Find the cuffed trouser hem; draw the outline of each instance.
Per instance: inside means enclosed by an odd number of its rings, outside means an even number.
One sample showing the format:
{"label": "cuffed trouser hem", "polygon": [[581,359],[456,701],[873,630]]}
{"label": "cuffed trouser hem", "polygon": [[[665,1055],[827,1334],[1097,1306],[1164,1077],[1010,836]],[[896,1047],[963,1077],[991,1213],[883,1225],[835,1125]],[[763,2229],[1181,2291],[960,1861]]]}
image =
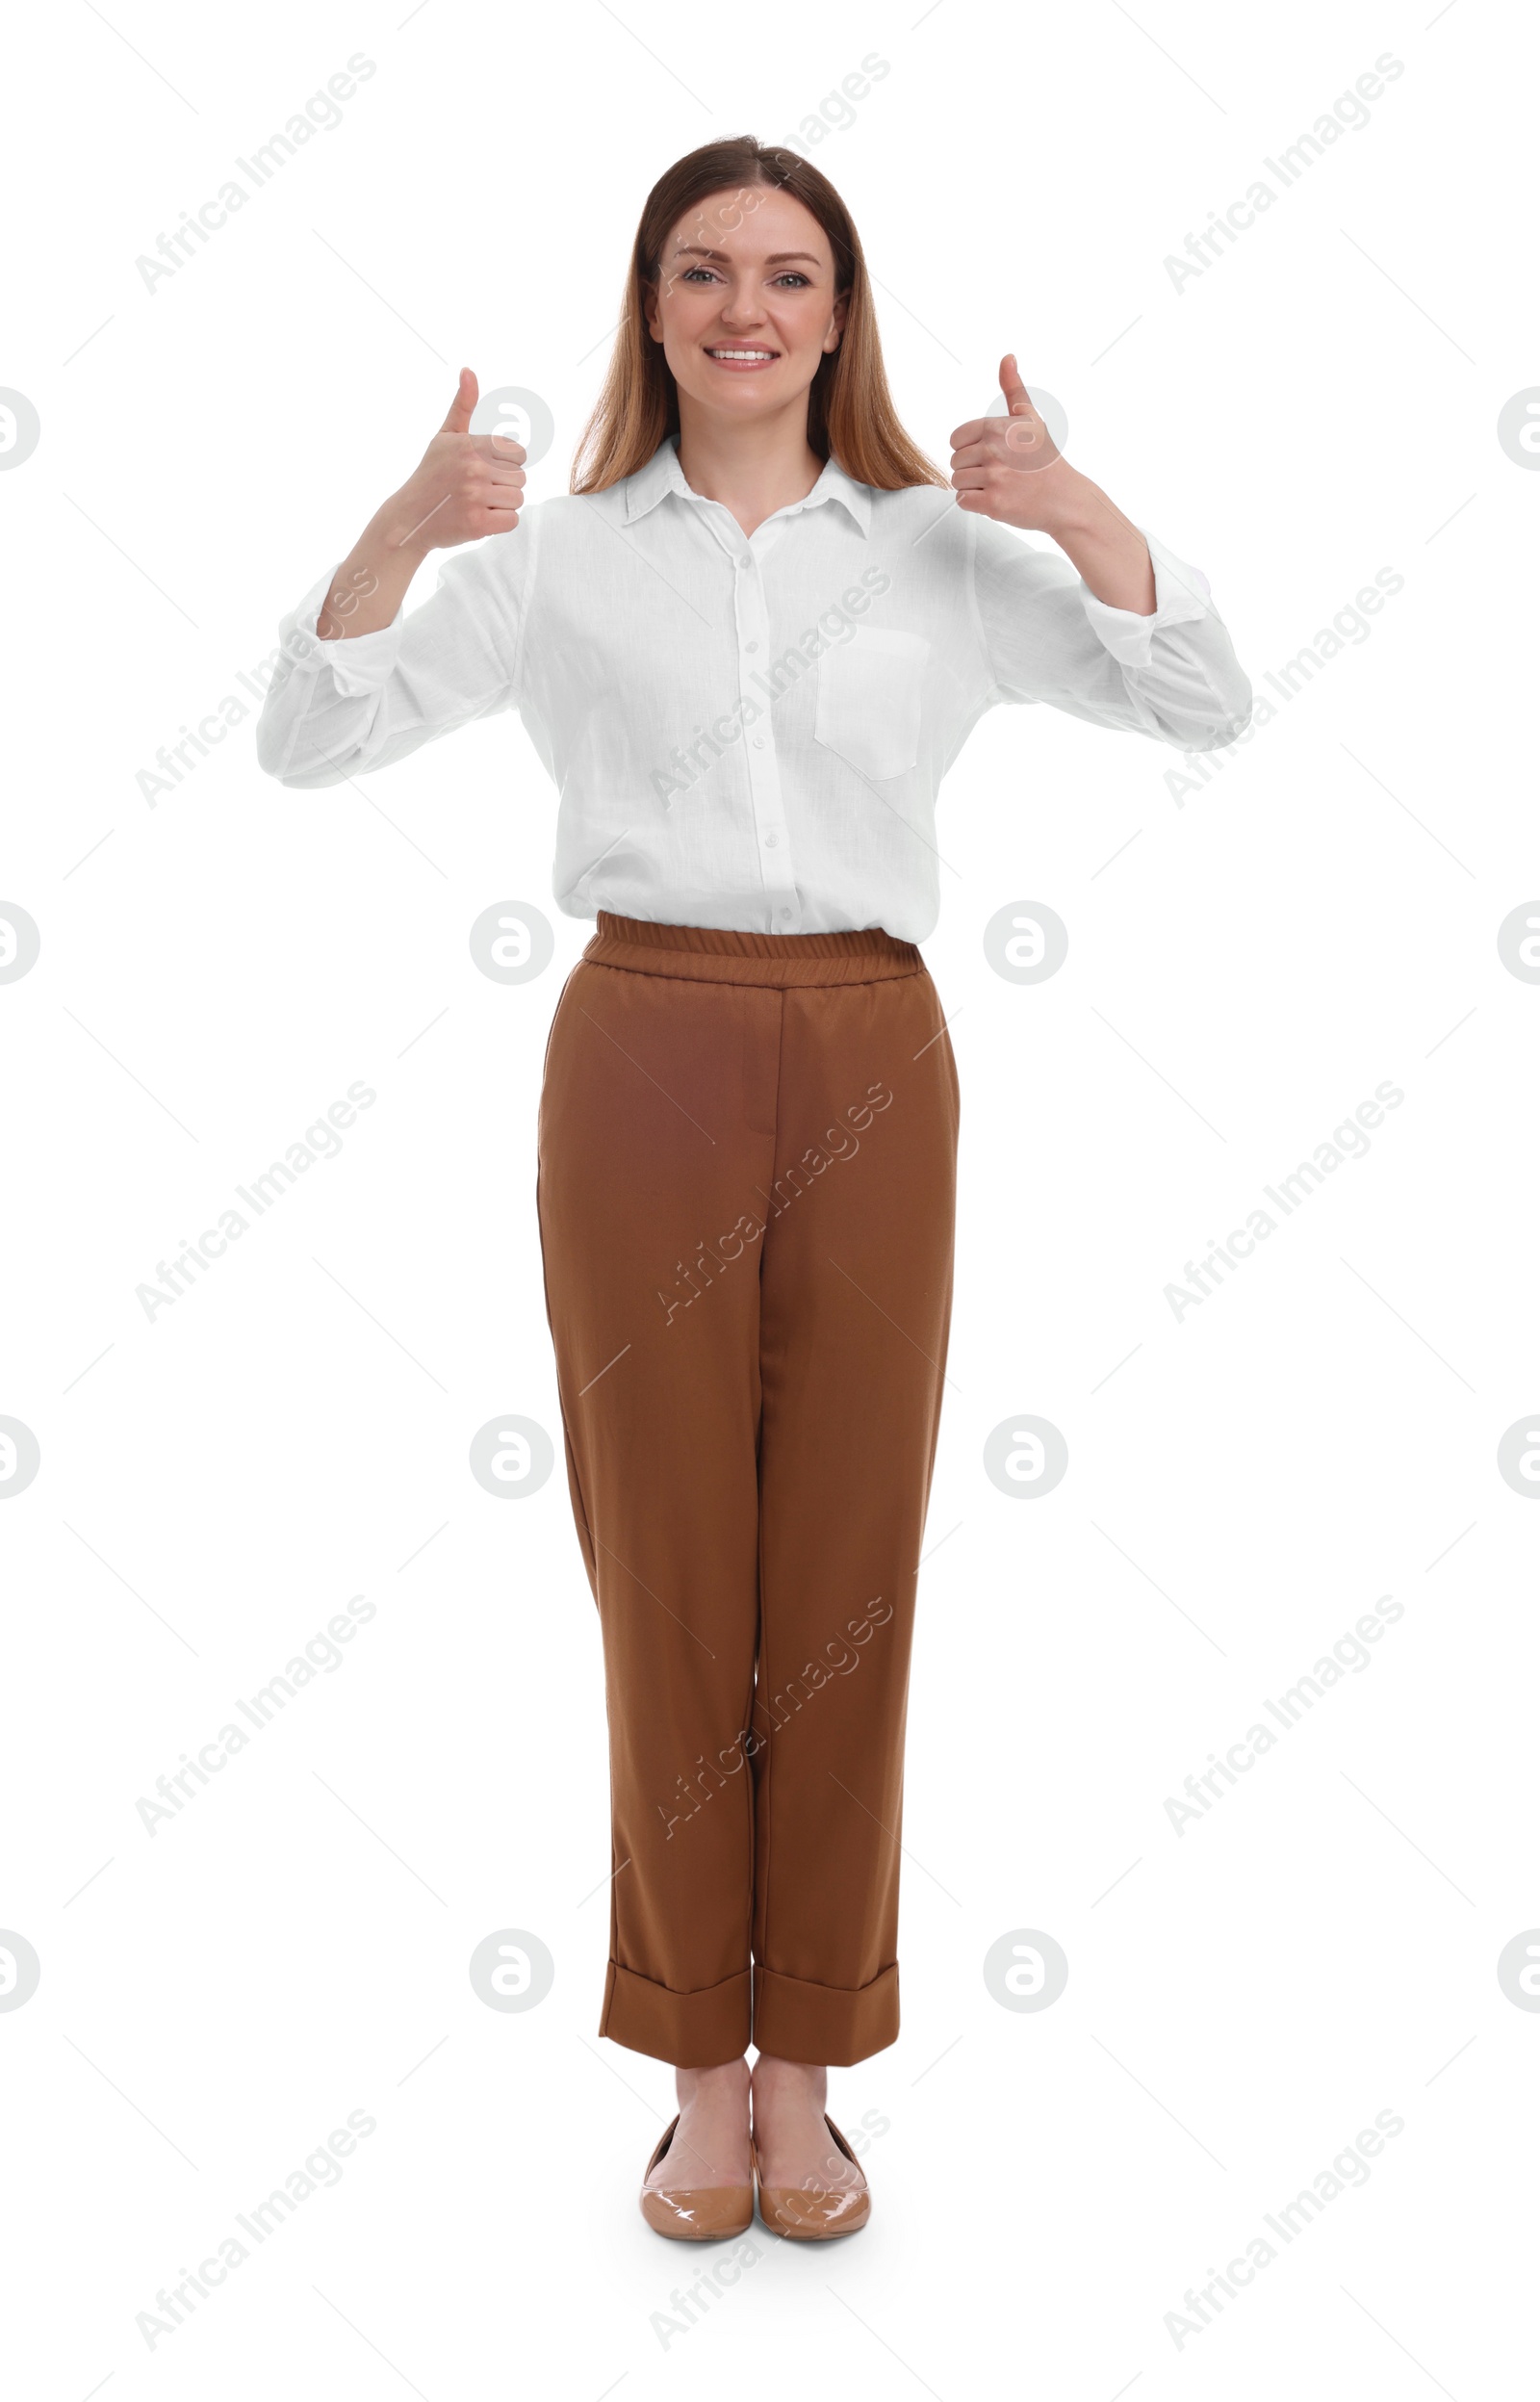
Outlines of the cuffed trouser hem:
{"label": "cuffed trouser hem", "polygon": [[851,2066],[894,2043],[899,2032],[899,1972],[896,1962],[866,1986],[850,1991],[794,1978],[756,1966],[753,2036],[757,2050],[787,2059],[827,2066]]}
{"label": "cuffed trouser hem", "polygon": [[680,2067],[717,2066],[743,2056],[751,2035],[751,1973],[747,1969],[714,1986],[690,1992],[674,1991],[613,1961],[609,1962],[599,2032],[623,2046]]}

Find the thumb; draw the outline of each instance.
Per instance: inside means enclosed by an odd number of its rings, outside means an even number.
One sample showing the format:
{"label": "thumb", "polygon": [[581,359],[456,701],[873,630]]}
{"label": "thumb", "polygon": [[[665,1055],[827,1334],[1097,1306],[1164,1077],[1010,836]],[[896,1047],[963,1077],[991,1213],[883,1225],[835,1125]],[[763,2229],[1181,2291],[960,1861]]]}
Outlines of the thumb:
{"label": "thumb", "polygon": [[1000,387],[1007,401],[1009,412],[1012,416],[1029,413],[1032,408],[1030,397],[1018,372],[1014,354],[1007,354],[1001,361],[999,375]]}
{"label": "thumb", "polygon": [[472,369],[462,368],[455,399],[451,404],[440,429],[445,432],[467,433],[470,429],[472,416],[479,397],[477,380]]}

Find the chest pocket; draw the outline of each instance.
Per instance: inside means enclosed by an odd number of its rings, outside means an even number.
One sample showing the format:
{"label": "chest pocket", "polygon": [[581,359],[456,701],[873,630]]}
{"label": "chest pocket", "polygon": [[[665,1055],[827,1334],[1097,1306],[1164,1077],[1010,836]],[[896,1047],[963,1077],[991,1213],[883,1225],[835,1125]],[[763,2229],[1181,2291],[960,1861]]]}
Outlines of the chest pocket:
{"label": "chest pocket", "polygon": [[849,639],[832,646],[818,661],[814,737],[866,776],[882,781],[902,775],[914,767],[918,753],[925,671],[932,646],[923,636],[860,625]]}

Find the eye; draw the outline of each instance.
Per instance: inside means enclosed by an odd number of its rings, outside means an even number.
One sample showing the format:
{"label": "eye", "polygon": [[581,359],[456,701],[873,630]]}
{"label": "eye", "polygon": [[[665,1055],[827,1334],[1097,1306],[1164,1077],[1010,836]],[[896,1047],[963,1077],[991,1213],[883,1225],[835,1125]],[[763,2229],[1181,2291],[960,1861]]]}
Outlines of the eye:
{"label": "eye", "polygon": [[697,277],[710,278],[712,270],[698,264],[682,273],[679,280],[689,281]]}
{"label": "eye", "polygon": [[810,288],[810,279],[799,271],[783,271],[776,279],[778,283],[789,283],[796,287]]}

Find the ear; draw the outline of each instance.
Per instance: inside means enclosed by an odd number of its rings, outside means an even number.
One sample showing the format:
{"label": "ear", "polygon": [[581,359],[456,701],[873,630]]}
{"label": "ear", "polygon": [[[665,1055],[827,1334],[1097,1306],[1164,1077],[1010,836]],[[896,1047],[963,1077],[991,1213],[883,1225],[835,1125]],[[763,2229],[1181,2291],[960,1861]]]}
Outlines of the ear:
{"label": "ear", "polygon": [[658,285],[654,282],[644,286],[643,297],[644,315],[648,330],[654,341],[662,342]]}
{"label": "ear", "polygon": [[834,304],[830,328],[822,347],[827,353],[837,349],[847,323],[849,303],[849,294],[838,295]]}

